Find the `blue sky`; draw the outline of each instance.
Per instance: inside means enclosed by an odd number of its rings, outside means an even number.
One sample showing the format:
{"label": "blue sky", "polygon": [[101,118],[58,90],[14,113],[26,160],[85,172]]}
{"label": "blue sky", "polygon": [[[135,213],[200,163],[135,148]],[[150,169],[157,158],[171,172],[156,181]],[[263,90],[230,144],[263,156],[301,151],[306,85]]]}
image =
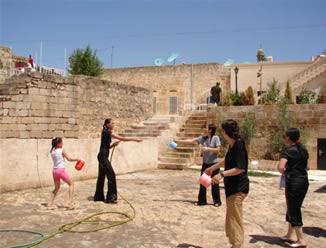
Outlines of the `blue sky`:
{"label": "blue sky", "polygon": [[236,63],[247,62],[255,62],[257,49],[262,46],[267,56],[272,55],[275,61],[285,61],[308,60],[313,56],[320,54],[326,47],[326,0],[320,0],[138,0],[0,0],[0,45],[11,47],[16,55],[28,56],[30,53],[34,58],[40,55],[40,44],[43,40],[43,49],[42,64],[64,69],[64,51],[66,47],[69,56],[75,48],[85,48],[88,43],[93,49],[97,49],[97,54],[104,63],[105,67],[111,67],[110,58],[112,46],[114,46],[113,57],[113,67],[149,66],[154,64],[155,58],[161,57],[168,65],[167,59],[171,53],[179,53],[176,63],[203,63],[216,62],[223,63],[229,58],[234,59]]}

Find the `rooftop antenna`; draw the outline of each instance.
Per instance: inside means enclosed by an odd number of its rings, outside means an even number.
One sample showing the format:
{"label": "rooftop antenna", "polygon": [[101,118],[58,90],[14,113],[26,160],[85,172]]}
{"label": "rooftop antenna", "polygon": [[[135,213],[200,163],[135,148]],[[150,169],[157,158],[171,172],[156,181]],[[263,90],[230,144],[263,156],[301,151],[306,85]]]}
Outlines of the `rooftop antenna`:
{"label": "rooftop antenna", "polygon": [[235,60],[233,59],[227,59],[224,63],[223,65],[225,66],[229,66],[233,64]]}
{"label": "rooftop antenna", "polygon": [[175,63],[175,62],[179,55],[178,53],[173,53],[169,56],[168,61],[169,62],[171,63],[172,61],[174,65]]}
{"label": "rooftop antenna", "polygon": [[159,66],[163,65],[164,61],[162,58],[157,58],[154,60],[154,64],[157,66]]}

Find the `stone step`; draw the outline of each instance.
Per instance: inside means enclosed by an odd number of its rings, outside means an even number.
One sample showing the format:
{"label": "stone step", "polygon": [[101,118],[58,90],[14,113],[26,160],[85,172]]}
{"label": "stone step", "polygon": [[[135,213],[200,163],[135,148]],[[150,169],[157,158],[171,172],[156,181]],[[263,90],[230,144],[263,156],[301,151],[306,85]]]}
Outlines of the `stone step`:
{"label": "stone step", "polygon": [[160,157],[158,158],[159,162],[166,163],[164,162],[171,163],[178,163],[176,164],[183,163],[190,163],[190,158],[185,158],[169,157]]}
{"label": "stone step", "polygon": [[186,148],[190,147],[194,148],[198,147],[198,144],[190,144],[178,143],[178,146],[176,147],[181,148],[185,148],[188,147]]}
{"label": "stone step", "polygon": [[203,124],[192,124],[186,123],[186,125],[183,125],[182,128],[196,128],[197,130],[197,128],[202,130],[202,128]]}
{"label": "stone step", "polygon": [[179,170],[183,170],[189,167],[191,165],[180,163],[180,164],[163,162],[158,162],[158,168],[160,169],[164,169]]}
{"label": "stone step", "polygon": [[176,134],[177,137],[186,138],[193,138],[201,136],[202,133],[190,133],[180,132]]}
{"label": "stone step", "polygon": [[147,138],[147,139],[159,136],[160,135],[148,135],[135,133],[129,134],[122,133],[118,135],[122,137],[138,138]]}
{"label": "stone step", "polygon": [[205,116],[191,116],[187,119],[190,120],[195,121],[193,120],[202,121],[206,121],[207,119],[207,117]]}
{"label": "stone step", "polygon": [[172,151],[174,152],[162,152],[158,155],[164,157],[166,156],[167,157],[184,158],[191,158],[193,156],[192,153],[184,152],[185,153],[181,152],[176,152]]}
{"label": "stone step", "polygon": [[190,127],[186,126],[188,127],[182,128],[180,128],[180,131],[194,133],[201,133],[203,132],[203,128],[199,127],[194,127],[196,128]]}
{"label": "stone step", "polygon": [[197,125],[201,124],[202,125],[206,124],[207,120],[186,120],[185,124],[188,125],[193,125],[193,124]]}
{"label": "stone step", "polygon": [[180,152],[183,153],[193,153],[195,149],[196,149],[198,148],[186,147],[177,147],[174,151],[178,153]]}

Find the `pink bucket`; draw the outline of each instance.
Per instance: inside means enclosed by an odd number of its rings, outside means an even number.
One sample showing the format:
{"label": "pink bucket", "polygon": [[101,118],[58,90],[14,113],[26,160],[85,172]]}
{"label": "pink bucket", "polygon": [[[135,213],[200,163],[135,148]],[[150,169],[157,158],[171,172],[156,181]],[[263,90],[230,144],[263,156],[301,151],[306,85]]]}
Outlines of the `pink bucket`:
{"label": "pink bucket", "polygon": [[212,181],[210,176],[206,175],[208,174],[203,173],[199,179],[198,182],[198,184],[200,184],[207,188],[207,187],[211,185],[211,181]]}

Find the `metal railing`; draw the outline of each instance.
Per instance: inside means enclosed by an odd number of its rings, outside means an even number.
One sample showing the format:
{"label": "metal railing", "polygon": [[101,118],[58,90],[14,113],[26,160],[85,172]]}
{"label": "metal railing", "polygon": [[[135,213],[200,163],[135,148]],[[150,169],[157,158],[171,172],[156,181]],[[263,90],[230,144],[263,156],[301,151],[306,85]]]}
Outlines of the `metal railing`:
{"label": "metal railing", "polygon": [[43,74],[56,75],[66,76],[66,74],[64,70],[57,69],[49,67],[43,66],[41,67],[38,66],[34,67],[23,67],[13,68],[9,69],[9,76],[11,77],[15,75],[19,75],[24,73],[35,72],[39,72]]}

